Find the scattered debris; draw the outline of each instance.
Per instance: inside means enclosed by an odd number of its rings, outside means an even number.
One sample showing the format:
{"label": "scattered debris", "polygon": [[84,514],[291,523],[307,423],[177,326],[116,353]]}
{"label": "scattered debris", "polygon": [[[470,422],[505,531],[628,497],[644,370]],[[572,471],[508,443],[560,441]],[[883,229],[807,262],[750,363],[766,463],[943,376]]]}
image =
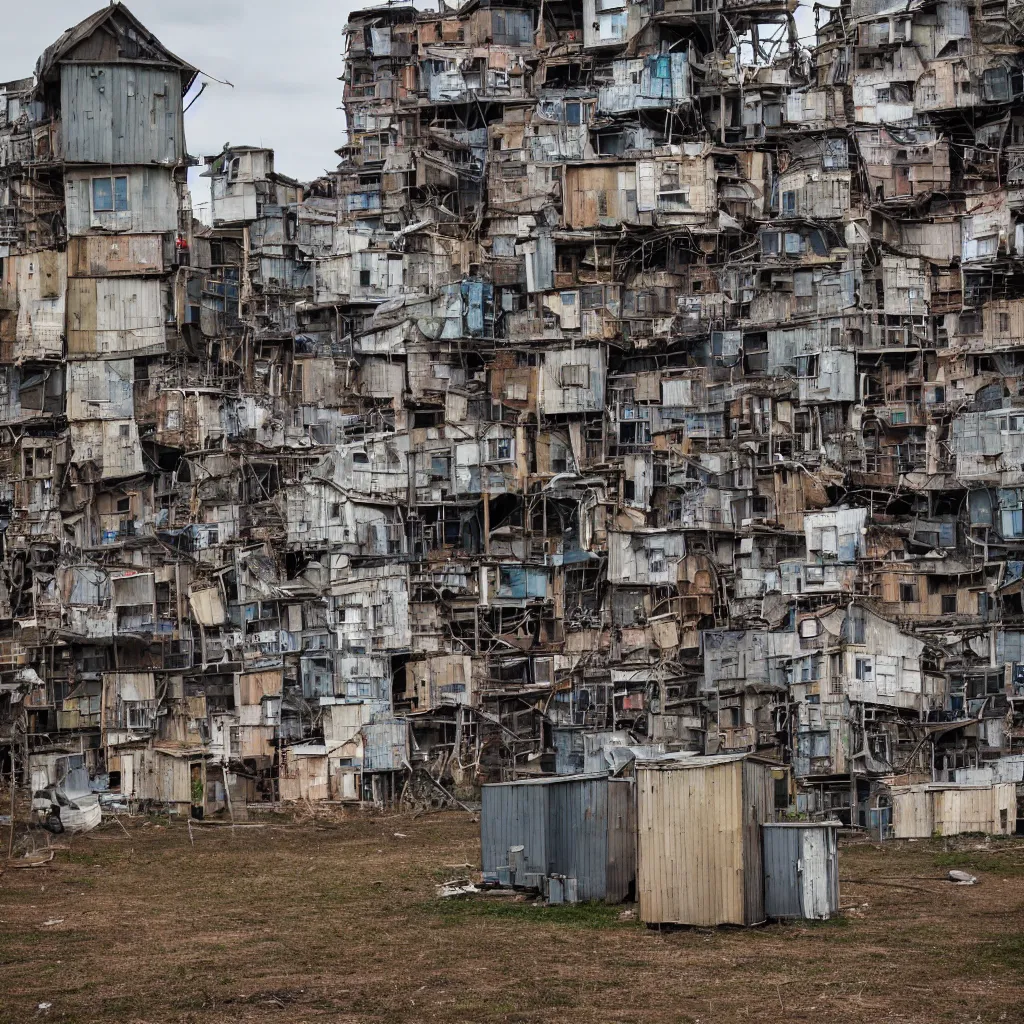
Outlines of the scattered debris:
{"label": "scattered debris", "polygon": [[443,898],[480,893],[482,890],[468,880],[457,880],[444,883],[437,887],[437,896]]}
{"label": "scattered debris", "polygon": [[978,881],[977,877],[967,872],[953,869],[949,871],[948,876],[949,880],[955,884],[960,885],[975,885]]}

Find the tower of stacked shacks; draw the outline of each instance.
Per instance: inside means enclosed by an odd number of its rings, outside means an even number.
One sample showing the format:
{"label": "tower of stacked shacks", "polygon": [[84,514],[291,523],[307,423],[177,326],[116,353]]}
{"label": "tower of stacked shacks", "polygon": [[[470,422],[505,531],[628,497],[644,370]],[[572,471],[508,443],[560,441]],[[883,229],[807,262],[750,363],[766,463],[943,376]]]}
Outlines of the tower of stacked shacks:
{"label": "tower of stacked shacks", "polygon": [[82,766],[109,801],[210,811],[266,801],[444,799],[487,780],[622,765],[624,749],[763,752],[791,764],[796,807],[871,825],[889,784],[969,778],[1024,751],[1024,8],[1012,2],[846,0],[833,9],[772,0],[473,0],[429,13],[401,3],[354,12],[345,29],[344,106],[348,128],[337,171],[309,184],[276,173],[272,150],[234,145],[204,161],[213,200],[207,225],[192,219],[181,101],[197,74],[116,3],[69,31],[42,56],[33,77],[0,85],[0,527],[0,769],[33,786]]}

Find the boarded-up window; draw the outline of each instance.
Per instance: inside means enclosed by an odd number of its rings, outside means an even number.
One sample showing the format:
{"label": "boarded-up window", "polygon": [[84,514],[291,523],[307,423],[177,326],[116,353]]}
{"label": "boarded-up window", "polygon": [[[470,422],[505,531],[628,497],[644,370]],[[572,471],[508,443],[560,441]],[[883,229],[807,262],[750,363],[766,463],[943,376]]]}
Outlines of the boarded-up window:
{"label": "boarded-up window", "polygon": [[560,373],[560,383],[562,387],[572,387],[589,388],[590,384],[590,367],[586,364],[569,364],[562,367]]}

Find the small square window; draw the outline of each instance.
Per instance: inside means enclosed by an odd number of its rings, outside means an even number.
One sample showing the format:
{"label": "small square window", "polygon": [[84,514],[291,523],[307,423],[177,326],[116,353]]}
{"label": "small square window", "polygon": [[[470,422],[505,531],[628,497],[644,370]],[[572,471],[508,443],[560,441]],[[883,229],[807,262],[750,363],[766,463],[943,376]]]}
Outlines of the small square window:
{"label": "small square window", "polygon": [[128,180],[126,176],[92,178],[92,204],[94,213],[107,212],[123,212],[128,210]]}
{"label": "small square window", "polygon": [[512,440],[509,438],[495,438],[487,440],[488,450],[488,462],[507,462],[512,460]]}
{"label": "small square window", "polygon": [[371,274],[370,270],[359,270],[359,283],[361,287],[368,287],[371,283]]}

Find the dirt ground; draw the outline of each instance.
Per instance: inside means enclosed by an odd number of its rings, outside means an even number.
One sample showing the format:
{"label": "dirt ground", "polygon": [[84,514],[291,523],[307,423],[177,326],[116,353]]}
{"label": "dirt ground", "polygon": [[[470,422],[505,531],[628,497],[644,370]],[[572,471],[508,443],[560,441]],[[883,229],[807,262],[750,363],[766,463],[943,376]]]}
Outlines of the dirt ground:
{"label": "dirt ground", "polygon": [[[622,907],[591,906],[550,908],[498,899],[437,900],[435,885],[479,865],[478,826],[468,813],[382,818],[352,813],[349,817],[249,828],[202,827],[190,838],[185,823],[137,819],[74,838],[44,868],[6,871],[0,879],[0,1021],[141,1022],[477,1022],[631,1024],[671,1022],[1018,1022],[1024,1019],[1024,841],[1010,839],[843,845],[840,861],[844,915],[831,922],[714,931],[655,931],[622,916]],[[977,873],[979,885],[958,887],[943,880],[951,866]]]}

